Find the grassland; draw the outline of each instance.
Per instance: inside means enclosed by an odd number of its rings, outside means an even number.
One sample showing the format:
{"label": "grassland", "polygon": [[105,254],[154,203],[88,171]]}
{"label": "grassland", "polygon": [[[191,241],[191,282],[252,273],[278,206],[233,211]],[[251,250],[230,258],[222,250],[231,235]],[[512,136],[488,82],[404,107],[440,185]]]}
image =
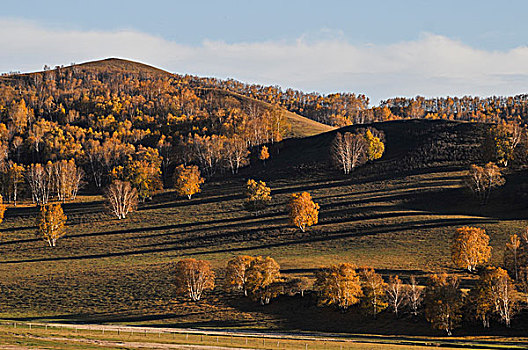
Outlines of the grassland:
{"label": "grassland", "polygon": [[[525,172],[519,171],[508,174],[505,188],[495,193],[490,204],[484,207],[474,200],[463,184],[465,166],[454,162],[409,172],[377,173],[370,177],[367,170],[346,177],[323,164],[316,168],[289,161],[293,164],[287,170],[283,165],[290,156],[285,147],[275,160],[227,179],[213,179],[204,186],[203,192],[189,200],[178,197],[169,190],[143,205],[130,218],[120,221],[106,214],[101,196],[82,196],[77,202],[65,204],[69,234],[52,249],[34,235],[35,208],[28,206],[9,208],[1,229],[0,256],[0,318],[21,321],[53,321],[148,325],[153,326],[332,332],[395,335],[440,335],[423,320],[406,317],[397,319],[387,311],[375,320],[353,311],[345,313],[315,306],[313,295],[278,298],[265,307],[237,295],[223,293],[222,270],[227,260],[237,254],[270,255],[280,262],[282,273],[287,276],[312,276],[313,270],[327,264],[345,261],[378,269],[382,274],[415,275],[422,281],[430,273],[444,271],[461,275],[463,288],[470,286],[475,277],[453,268],[449,258],[449,241],[455,228],[465,225],[483,226],[490,235],[493,248],[493,263],[501,263],[504,244],[510,234],[520,232],[526,228],[527,210],[523,195]],[[210,260],[218,273],[217,287],[200,302],[192,303],[174,294],[172,264],[180,258],[193,257]],[[291,193],[307,190],[321,206],[319,224],[303,233],[288,225],[286,203]],[[257,216],[243,210],[243,188],[248,176],[265,180],[272,189],[273,203]],[[468,322],[454,334],[461,335],[471,334],[517,336],[526,334],[527,316],[522,314],[514,320],[511,330],[495,324],[490,331],[483,331],[478,325]],[[395,144],[382,161],[389,162],[406,158],[405,152]],[[325,139],[315,137],[311,144],[323,153]],[[395,141],[387,134],[388,147]],[[304,146],[303,153],[317,152]]]}

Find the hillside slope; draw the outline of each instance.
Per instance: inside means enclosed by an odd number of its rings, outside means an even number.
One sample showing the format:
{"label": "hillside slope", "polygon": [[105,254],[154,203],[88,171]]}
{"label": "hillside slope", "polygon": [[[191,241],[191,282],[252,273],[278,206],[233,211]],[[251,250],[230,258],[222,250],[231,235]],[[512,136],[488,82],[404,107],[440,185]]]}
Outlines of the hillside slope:
{"label": "hillside slope", "polygon": [[[177,75],[156,67],[146,64],[118,58],[109,58],[100,60],[92,61],[61,68],[59,68],[65,71],[74,69],[78,72],[86,74],[102,74],[107,75],[118,74],[146,78],[158,78],[160,79],[174,77],[181,78],[182,76]],[[266,109],[278,108],[286,119],[292,126],[291,131],[285,136],[289,138],[300,138],[334,130],[335,127],[323,124],[289,111],[284,108],[272,106],[270,103],[254,99],[231,91],[214,88],[206,88],[202,86],[196,86],[195,89],[203,93],[214,93],[222,95],[224,97],[231,97],[237,99],[244,107],[253,102],[258,103],[261,108]],[[31,76],[41,74],[44,72],[36,72],[21,75]]]}
{"label": "hillside slope", "polygon": [[322,134],[301,139],[286,140],[272,147],[273,156],[266,166],[277,171],[289,171],[308,168],[328,169],[332,167],[330,153],[332,142],[337,133],[353,132],[359,129],[371,127],[383,132],[385,136],[385,153],[381,159],[356,170],[354,174],[377,174],[410,171],[438,166],[465,166],[482,160],[480,150],[482,139],[488,124],[438,120],[399,120],[346,127]]}

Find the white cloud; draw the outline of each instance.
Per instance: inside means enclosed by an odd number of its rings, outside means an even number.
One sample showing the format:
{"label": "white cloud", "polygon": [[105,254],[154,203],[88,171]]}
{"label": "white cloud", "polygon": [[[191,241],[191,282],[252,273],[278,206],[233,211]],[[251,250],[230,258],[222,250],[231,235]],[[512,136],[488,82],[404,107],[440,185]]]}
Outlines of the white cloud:
{"label": "white cloud", "polygon": [[373,101],[394,96],[414,96],[419,94],[427,96],[450,95],[507,95],[527,92],[528,82],[528,47],[520,47],[507,51],[487,51],[475,49],[461,42],[437,35],[423,34],[416,40],[396,43],[389,45],[352,45],[344,39],[342,33],[334,33],[323,30],[321,35],[305,35],[294,42],[276,41],[231,44],[215,41],[205,41],[199,46],[184,45],[155,36],[131,30],[110,32],[98,31],[78,31],[49,29],[24,20],[0,19],[0,71],[31,71],[41,69],[43,65],[67,64],[109,57],[122,57],[147,63],[175,72],[206,76],[231,77],[242,81],[276,85],[326,93],[334,91],[347,91],[367,94]]}

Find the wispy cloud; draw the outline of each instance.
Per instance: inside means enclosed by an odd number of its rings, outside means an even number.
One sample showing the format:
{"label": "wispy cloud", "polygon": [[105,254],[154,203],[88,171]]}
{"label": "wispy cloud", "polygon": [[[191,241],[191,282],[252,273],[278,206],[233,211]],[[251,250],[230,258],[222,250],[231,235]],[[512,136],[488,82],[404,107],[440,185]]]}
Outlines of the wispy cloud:
{"label": "wispy cloud", "polygon": [[44,64],[53,65],[110,57],[121,57],[148,63],[173,72],[186,73],[205,76],[230,77],[248,82],[276,85],[320,92],[345,91],[368,94],[376,104],[381,99],[395,96],[436,95],[502,95],[528,92],[528,47],[520,47],[507,51],[488,51],[476,49],[458,41],[442,36],[424,33],[417,40],[394,43],[390,45],[352,45],[339,33],[332,33],[324,30],[318,35],[305,35],[293,42],[277,41],[230,43],[215,41],[205,41],[199,46],[184,45],[148,34],[130,30],[106,32],[102,31],[75,31],[46,28],[35,23],[16,19],[0,19],[0,48],[0,71],[29,71],[41,69]]}

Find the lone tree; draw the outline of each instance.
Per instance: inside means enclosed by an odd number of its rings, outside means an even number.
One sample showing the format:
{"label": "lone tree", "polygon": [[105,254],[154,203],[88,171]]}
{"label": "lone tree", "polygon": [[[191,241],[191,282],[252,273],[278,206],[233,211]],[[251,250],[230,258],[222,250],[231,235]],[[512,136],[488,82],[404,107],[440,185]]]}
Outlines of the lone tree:
{"label": "lone tree", "polygon": [[244,205],[249,210],[257,213],[268,205],[271,200],[271,188],[267,187],[265,182],[261,181],[256,181],[252,179],[248,179],[246,187],[246,199]]}
{"label": "lone tree", "polygon": [[127,181],[114,180],[105,191],[105,195],[110,211],[119,219],[124,219],[130,212],[134,211],[137,207],[138,201],[138,197],[137,190]]}
{"label": "lone tree", "polygon": [[315,272],[315,276],[316,280],[313,287],[318,294],[318,304],[325,305],[334,306],[344,311],[349,307],[359,302],[362,295],[360,279],[357,273],[354,265],[347,263],[343,263],[338,265],[333,265],[329,267],[323,268]]}
{"label": "lone tree", "polygon": [[215,274],[211,267],[210,262],[202,260],[190,259],[185,259],[177,262],[175,269],[175,279],[177,291],[182,294],[186,295],[193,301],[199,301],[204,291],[213,289],[215,285]]}
{"label": "lone tree", "polygon": [[418,316],[418,311],[423,301],[423,295],[424,291],[423,288],[419,287],[415,276],[411,274],[408,287],[407,288],[407,292],[409,307],[413,316]]}
{"label": "lone tree", "polygon": [[259,301],[262,305],[269,304],[270,300],[278,294],[277,284],[280,280],[280,266],[273,258],[260,256],[253,259],[250,263],[246,271],[246,283],[247,289],[252,298]]}
{"label": "lone tree", "polygon": [[263,146],[260,151],[259,154],[259,158],[265,165],[265,161],[270,157],[269,151],[267,146]]}
{"label": "lone tree", "polygon": [[307,192],[298,193],[292,194],[289,205],[290,212],[289,216],[290,218],[290,222],[297,227],[303,232],[305,232],[306,227],[311,226],[318,223],[319,205],[313,201],[309,193]]}
{"label": "lone tree", "polygon": [[454,276],[449,277],[445,272],[444,274],[431,276],[425,291],[424,304],[425,302],[425,315],[427,320],[432,324],[433,328],[445,331],[448,335],[452,335],[452,330],[458,326],[462,318],[461,309],[463,305],[463,301],[461,292],[458,287],[459,285],[458,279]]}
{"label": "lone tree", "polygon": [[372,161],[381,158],[385,150],[385,146],[381,138],[382,134],[376,130],[368,128],[365,132],[364,139],[365,137],[367,148],[367,160]]}
{"label": "lone tree", "polygon": [[40,207],[40,215],[38,216],[37,223],[38,228],[37,235],[41,237],[46,241],[47,241],[50,247],[55,247],[58,239],[66,235],[65,225],[67,218],[63,211],[62,207],[60,203],[50,203],[52,204],[47,204]]}
{"label": "lone tree", "polygon": [[502,176],[501,172],[498,166],[491,162],[482,167],[474,164],[470,166],[470,169],[467,176],[467,185],[472,190],[476,197],[480,200],[482,204],[486,204],[488,202],[492,189],[498,187],[505,185],[505,180]]}
{"label": "lone tree", "polygon": [[491,248],[489,245],[489,236],[486,234],[484,229],[472,227],[461,227],[456,230],[451,248],[451,253],[452,259],[455,265],[460,268],[464,268],[471,272],[475,270],[477,266],[487,262],[491,256]]}
{"label": "lone tree", "polygon": [[187,196],[189,200],[195,194],[201,192],[200,186],[205,180],[201,176],[200,172],[197,166],[188,166],[180,165],[175,169],[174,178],[174,185],[178,194],[181,196]]}
{"label": "lone tree", "polygon": [[360,271],[360,276],[362,287],[363,296],[361,300],[361,305],[366,312],[376,317],[378,313],[385,309],[388,305],[386,301],[386,293],[385,295],[386,284],[383,280],[383,278],[371,268],[365,268]]}
{"label": "lone tree", "polygon": [[233,289],[244,291],[243,292],[246,297],[248,295],[247,284],[247,271],[250,265],[255,259],[254,257],[245,255],[242,255],[235,257],[228,261],[226,269],[225,283],[226,289],[230,290]]}

